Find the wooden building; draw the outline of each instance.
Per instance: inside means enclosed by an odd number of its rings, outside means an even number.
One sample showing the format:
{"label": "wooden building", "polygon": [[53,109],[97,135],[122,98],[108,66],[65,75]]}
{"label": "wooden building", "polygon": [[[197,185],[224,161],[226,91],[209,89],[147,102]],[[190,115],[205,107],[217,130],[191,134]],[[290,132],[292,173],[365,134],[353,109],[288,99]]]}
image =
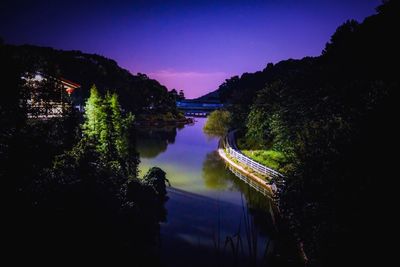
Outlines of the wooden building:
{"label": "wooden building", "polygon": [[80,85],[64,78],[56,78],[49,76],[45,76],[41,74],[37,74],[33,75],[27,75],[24,78],[29,94],[28,98],[26,102],[27,106],[27,117],[34,119],[45,119],[61,117],[64,115],[67,110],[71,108],[71,104],[70,97],[77,88],[81,87]]}

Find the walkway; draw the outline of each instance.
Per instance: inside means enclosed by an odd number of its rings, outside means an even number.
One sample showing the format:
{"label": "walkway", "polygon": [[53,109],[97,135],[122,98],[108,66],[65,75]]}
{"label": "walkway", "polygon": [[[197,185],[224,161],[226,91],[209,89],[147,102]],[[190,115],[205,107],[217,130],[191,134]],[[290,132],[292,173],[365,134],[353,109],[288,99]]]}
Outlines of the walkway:
{"label": "walkway", "polygon": [[[273,185],[268,184],[265,180],[246,170],[245,168],[231,160],[226,154],[223,148],[219,148],[218,153],[222,159],[224,159],[230,166],[230,170],[238,177],[242,180],[243,180],[252,187],[263,194],[264,195],[268,196],[272,196],[274,193],[274,189]],[[243,173],[245,176],[249,177],[258,184],[258,186],[253,184],[249,181],[245,179],[244,180],[240,174],[241,173]],[[240,173],[234,173],[236,172],[231,169],[232,166],[234,169],[239,171]]]}
{"label": "walkway", "polygon": [[[267,188],[271,194],[277,193],[278,189],[276,183],[283,184],[284,182],[282,174],[274,170],[255,161],[241,153],[236,144],[235,137],[235,131],[230,131],[220,142],[220,146],[218,150],[219,155],[231,166],[238,170],[242,173],[249,177],[263,188]],[[271,179],[267,181],[249,170],[253,170],[258,173]]]}

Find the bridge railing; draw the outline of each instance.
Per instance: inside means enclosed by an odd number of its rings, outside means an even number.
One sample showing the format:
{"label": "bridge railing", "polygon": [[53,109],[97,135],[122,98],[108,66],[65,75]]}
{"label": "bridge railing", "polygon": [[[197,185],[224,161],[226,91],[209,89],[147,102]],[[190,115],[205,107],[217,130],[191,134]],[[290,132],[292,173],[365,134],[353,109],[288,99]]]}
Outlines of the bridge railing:
{"label": "bridge railing", "polygon": [[246,156],[239,151],[234,149],[229,142],[229,139],[226,137],[224,142],[223,143],[228,152],[231,157],[237,160],[255,171],[259,173],[267,176],[273,178],[282,178],[283,176],[282,174],[272,169],[261,164]]}

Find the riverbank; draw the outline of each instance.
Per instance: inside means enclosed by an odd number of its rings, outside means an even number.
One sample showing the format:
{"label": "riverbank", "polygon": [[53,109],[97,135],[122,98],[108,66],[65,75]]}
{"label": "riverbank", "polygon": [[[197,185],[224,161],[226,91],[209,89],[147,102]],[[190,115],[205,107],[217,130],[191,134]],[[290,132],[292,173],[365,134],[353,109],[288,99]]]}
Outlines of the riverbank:
{"label": "riverbank", "polygon": [[265,185],[271,188],[272,192],[275,194],[279,193],[277,185],[284,185],[283,175],[277,171],[261,164],[255,161],[249,157],[243,154],[239,149],[236,142],[235,134],[236,130],[229,132],[224,138],[220,140],[219,148],[223,150],[220,153],[221,157],[229,159],[228,163],[237,169],[248,175],[251,178],[258,183]]}
{"label": "riverbank", "polygon": [[270,192],[270,196],[272,197],[275,193],[273,192],[277,190],[271,185],[267,183],[269,182],[259,177],[253,173],[252,173],[239,163],[234,162],[227,154],[224,149],[220,148],[219,147],[218,152],[219,156],[227,163],[242,173],[246,175],[252,179],[256,182],[261,186],[265,188]]}

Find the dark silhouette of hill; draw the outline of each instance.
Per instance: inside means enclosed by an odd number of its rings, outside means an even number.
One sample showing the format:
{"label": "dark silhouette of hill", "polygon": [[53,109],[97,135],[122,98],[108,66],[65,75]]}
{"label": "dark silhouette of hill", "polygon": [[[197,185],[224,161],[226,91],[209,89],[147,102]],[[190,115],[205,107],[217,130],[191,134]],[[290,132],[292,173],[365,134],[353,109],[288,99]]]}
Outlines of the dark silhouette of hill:
{"label": "dark silhouette of hill", "polygon": [[149,78],[144,74],[139,73],[135,76],[125,69],[121,68],[114,60],[95,54],[90,54],[75,50],[71,51],[67,51],[59,50],[48,47],[43,47],[28,45],[17,46],[13,45],[2,45],[3,54],[11,57],[15,64],[25,66],[25,69],[33,71],[48,72],[50,71],[52,75],[63,77],[82,85],[82,88],[77,90],[73,95],[75,102],[82,104],[88,96],[90,87],[95,84],[100,92],[104,94],[107,90],[118,94],[123,108],[136,114],[141,113],[163,113],[170,112],[175,115],[177,113],[174,95],[168,92],[167,88],[155,80]]}
{"label": "dark silhouette of hill", "polygon": [[326,83],[340,84],[352,80],[392,80],[397,78],[396,69],[392,67],[397,65],[399,54],[399,42],[396,36],[396,26],[400,20],[398,15],[399,9],[398,1],[385,1],[385,3],[377,8],[377,14],[368,17],[361,23],[354,20],[348,20],[337,29],[319,57],[306,57],[302,59],[290,59],[281,61],[275,64],[269,62],[263,70],[252,73],[244,73],[240,76],[234,76],[222,83],[218,89],[197,99],[217,98],[222,102],[234,104],[247,108],[252,104],[257,92],[275,81],[281,81],[305,84],[313,83],[313,87]]}

